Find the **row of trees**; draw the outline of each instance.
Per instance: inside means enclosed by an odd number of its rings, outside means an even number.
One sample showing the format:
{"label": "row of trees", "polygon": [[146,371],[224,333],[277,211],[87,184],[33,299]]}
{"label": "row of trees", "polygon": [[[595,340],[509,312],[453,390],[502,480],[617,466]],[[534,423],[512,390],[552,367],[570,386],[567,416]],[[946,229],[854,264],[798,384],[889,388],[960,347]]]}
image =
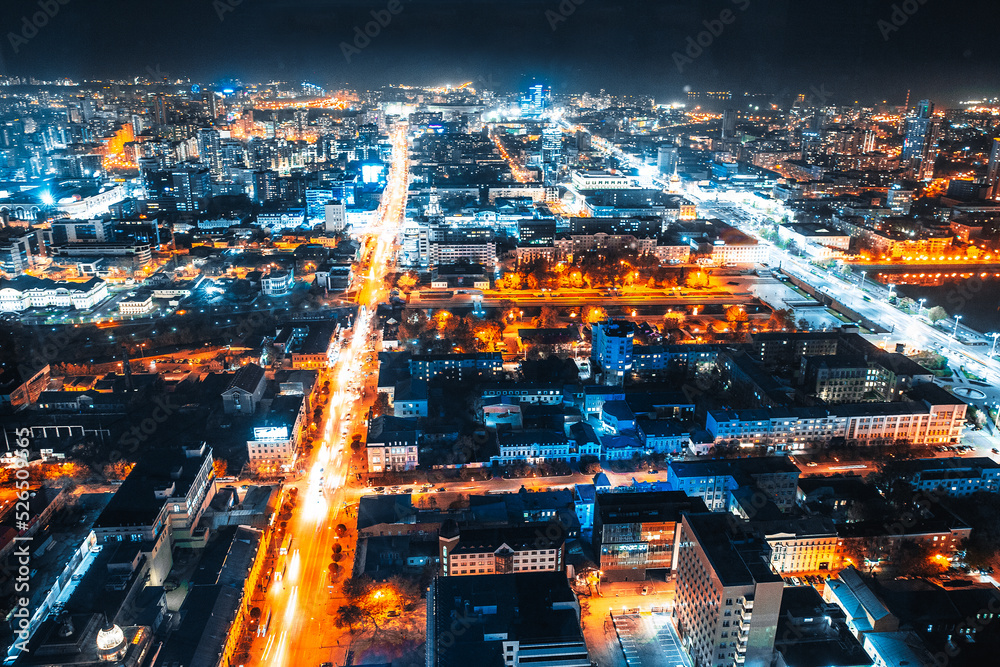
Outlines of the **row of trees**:
{"label": "row of trees", "polygon": [[569,288],[581,288],[600,289],[640,286],[652,288],[666,288],[684,286],[690,288],[706,288],[710,282],[709,276],[705,271],[683,267],[663,266],[654,255],[640,253],[633,249],[596,249],[579,253],[572,261],[553,262],[544,258],[522,263],[513,271],[507,273],[496,283],[497,289],[514,290],[527,290]]}

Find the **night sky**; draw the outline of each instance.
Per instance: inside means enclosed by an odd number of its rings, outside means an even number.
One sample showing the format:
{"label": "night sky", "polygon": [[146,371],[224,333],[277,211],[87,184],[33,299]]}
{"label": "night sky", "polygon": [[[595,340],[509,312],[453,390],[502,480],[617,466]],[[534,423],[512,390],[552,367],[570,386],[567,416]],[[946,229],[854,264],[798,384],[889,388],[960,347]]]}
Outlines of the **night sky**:
{"label": "night sky", "polygon": [[[230,76],[247,80],[308,80],[326,86],[376,87],[388,83],[442,84],[478,81],[501,91],[519,90],[534,78],[550,83],[555,92],[599,91],[651,94],[659,101],[683,100],[683,89],[776,92],[826,91],[836,103],[887,101],[901,104],[909,88],[912,100],[927,96],[944,105],[963,98],[997,94],[1000,75],[1000,50],[996,46],[1000,1],[922,0],[706,0],[662,2],[651,0],[394,0],[401,9],[366,47],[346,60],[341,44],[353,42],[356,28],[372,21],[371,10],[385,10],[390,1],[330,0],[75,0],[40,0],[59,7],[54,16],[25,43],[22,19],[39,11],[39,0],[4,0],[0,5],[0,67],[5,74],[75,78],[129,78],[154,71],[210,83]],[[702,32],[703,52],[678,66],[675,61]],[[719,34],[708,34],[706,20]]]}

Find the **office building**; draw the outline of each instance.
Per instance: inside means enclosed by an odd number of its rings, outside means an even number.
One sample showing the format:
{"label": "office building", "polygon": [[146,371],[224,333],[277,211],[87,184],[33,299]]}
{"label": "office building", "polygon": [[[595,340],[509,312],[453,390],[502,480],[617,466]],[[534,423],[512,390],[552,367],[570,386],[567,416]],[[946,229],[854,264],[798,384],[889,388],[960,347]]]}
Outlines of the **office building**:
{"label": "office building", "polygon": [[660,577],[675,568],[674,554],[682,512],[702,513],[709,511],[699,498],[690,498],[680,490],[659,492],[636,492],[596,493],[593,515],[593,545],[602,579],[608,581],[644,581],[649,570],[657,570]]}

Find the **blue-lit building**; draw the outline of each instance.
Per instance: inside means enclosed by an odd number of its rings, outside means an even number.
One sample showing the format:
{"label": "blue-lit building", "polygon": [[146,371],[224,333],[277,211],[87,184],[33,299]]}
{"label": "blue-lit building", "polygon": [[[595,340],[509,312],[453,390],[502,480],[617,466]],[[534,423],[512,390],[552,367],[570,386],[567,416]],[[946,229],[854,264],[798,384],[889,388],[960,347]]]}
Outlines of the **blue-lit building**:
{"label": "blue-lit building", "polygon": [[603,374],[605,384],[621,384],[626,373],[632,371],[633,343],[635,331],[633,324],[629,322],[609,320],[603,323],[594,324],[592,328],[592,358],[597,361]]}

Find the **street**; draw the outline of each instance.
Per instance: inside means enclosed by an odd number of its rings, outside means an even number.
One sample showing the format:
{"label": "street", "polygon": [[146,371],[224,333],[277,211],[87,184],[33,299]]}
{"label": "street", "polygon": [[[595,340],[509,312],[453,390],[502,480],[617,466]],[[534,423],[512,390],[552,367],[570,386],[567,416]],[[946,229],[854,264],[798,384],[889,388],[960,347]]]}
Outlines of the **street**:
{"label": "street", "polygon": [[[257,641],[252,654],[252,664],[285,667],[333,662],[343,664],[349,647],[346,633],[335,627],[329,615],[333,599],[340,595],[339,584],[351,571],[356,536],[350,531],[338,537],[337,524],[352,525],[345,517],[347,505],[356,502],[360,489],[350,490],[352,480],[350,440],[353,433],[363,430],[366,408],[362,380],[370,377],[371,363],[365,361],[372,349],[377,304],[388,297],[384,277],[390,269],[397,234],[404,215],[408,180],[406,125],[397,125],[392,133],[393,161],[377,218],[363,239],[363,263],[358,273],[365,277],[355,296],[359,309],[350,337],[335,366],[323,375],[331,384],[329,408],[313,458],[299,464],[307,473],[293,485],[299,489],[298,501],[286,530],[292,541],[287,554],[277,556],[279,563],[267,589],[263,618],[271,617],[265,636]],[[343,550],[338,577],[330,573],[334,545],[339,542]]]}

